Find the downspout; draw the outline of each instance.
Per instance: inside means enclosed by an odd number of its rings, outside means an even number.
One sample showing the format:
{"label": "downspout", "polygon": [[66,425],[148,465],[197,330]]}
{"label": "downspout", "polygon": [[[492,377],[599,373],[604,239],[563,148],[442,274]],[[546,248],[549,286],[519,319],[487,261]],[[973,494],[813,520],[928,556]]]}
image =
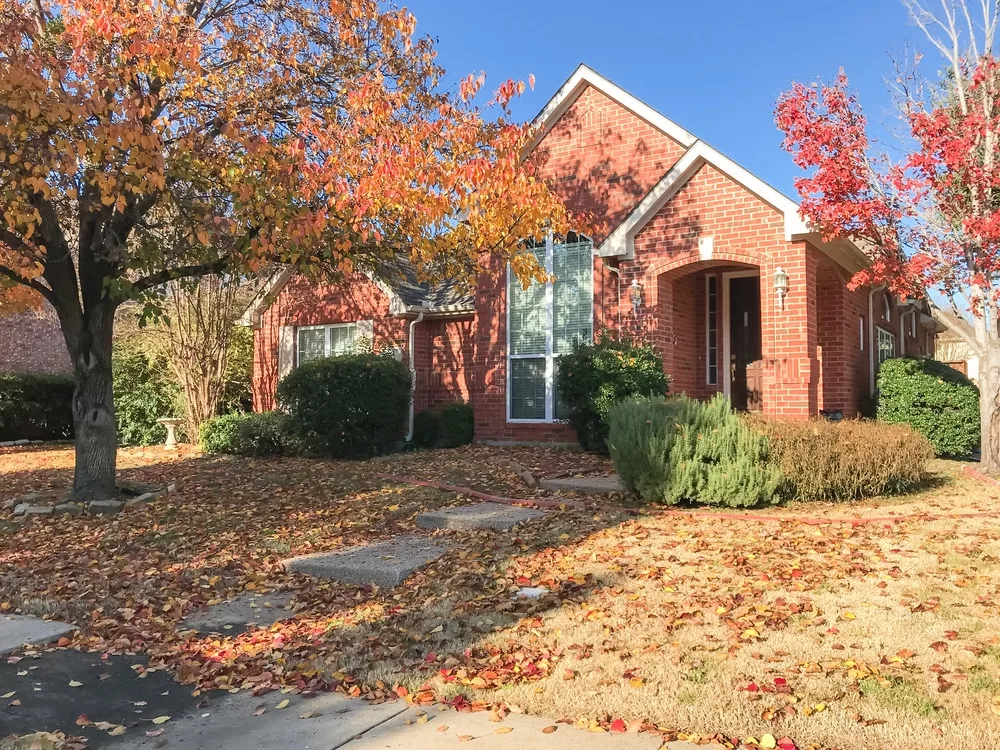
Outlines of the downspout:
{"label": "downspout", "polygon": [[905,334],[905,321],[907,314],[903,312],[900,316],[900,330],[899,334],[900,348],[900,356],[905,358],[905,343],[906,339]]}
{"label": "downspout", "polygon": [[410,322],[409,327],[409,347],[408,356],[411,379],[411,395],[409,407],[408,424],[406,436],[406,442],[409,443],[413,440],[415,425],[415,410],[414,399],[416,387],[415,344],[415,326],[422,321],[424,317],[424,312],[420,311],[415,319]]}
{"label": "downspout", "polygon": [[873,298],[877,290],[874,286],[870,291],[868,297],[869,338],[867,343],[869,352],[869,386],[870,396],[875,396],[875,365],[873,340],[875,327],[873,314],[874,310]]}
{"label": "downspout", "polygon": [[876,348],[875,335],[874,306],[874,295],[878,292],[884,290],[884,284],[876,287],[871,288],[868,297],[869,341],[868,339],[869,359],[869,372],[870,396],[874,397],[876,392],[875,369],[875,355]]}

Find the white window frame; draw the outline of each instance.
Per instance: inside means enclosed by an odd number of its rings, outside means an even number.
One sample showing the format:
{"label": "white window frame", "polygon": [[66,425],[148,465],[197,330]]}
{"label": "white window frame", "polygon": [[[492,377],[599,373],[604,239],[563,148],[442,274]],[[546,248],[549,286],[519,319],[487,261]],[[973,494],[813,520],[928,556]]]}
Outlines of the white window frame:
{"label": "white window frame", "polygon": [[[896,338],[894,334],[879,326],[876,327],[877,343],[875,354],[876,363],[880,366],[883,362],[895,357],[896,345]],[[883,343],[891,345],[892,354],[884,359],[882,359]]]}
{"label": "white window frame", "polygon": [[[554,286],[552,282],[545,283],[545,336],[546,342],[544,354],[511,354],[511,283],[519,283],[512,273],[511,264],[507,264],[506,313],[506,422],[514,424],[546,424],[560,422],[555,417],[554,379],[555,361],[562,355],[554,354]],[[545,359],[545,417],[540,419],[512,418],[512,371],[511,362],[516,359],[541,359]],[[545,242],[545,271],[551,277],[553,272],[555,242],[553,233],[548,231]],[[593,294],[594,275],[591,267],[590,310],[590,339],[593,340],[594,299]],[[580,241],[588,241],[592,244],[591,257],[594,253],[593,241],[581,234]]]}
{"label": "white window frame", "polygon": [[332,329],[355,327],[355,342],[359,335],[358,330],[360,321],[350,321],[331,324],[324,324],[301,326],[296,327],[295,331],[296,361],[296,367],[300,366],[301,362],[300,358],[301,348],[299,345],[299,332],[305,330],[316,330],[320,329],[324,330],[324,357],[328,357],[332,356]]}

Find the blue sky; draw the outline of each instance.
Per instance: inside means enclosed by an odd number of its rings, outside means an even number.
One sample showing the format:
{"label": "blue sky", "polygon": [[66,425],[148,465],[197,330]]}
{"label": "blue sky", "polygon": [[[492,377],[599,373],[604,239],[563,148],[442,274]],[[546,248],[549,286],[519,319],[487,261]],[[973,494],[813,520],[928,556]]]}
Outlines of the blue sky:
{"label": "blue sky", "polygon": [[[705,0],[698,2],[666,0],[411,0],[405,4],[418,18],[418,33],[438,38],[439,59],[453,83],[471,72],[486,71],[488,89],[509,77],[536,76],[536,87],[514,105],[517,118],[531,119],[581,61],[586,63],[793,198],[796,168],[780,147],[781,137],[773,124],[773,106],[777,96],[795,80],[831,79],[843,65],[860,96],[876,137],[881,123],[892,123],[893,116],[884,78],[892,72],[889,52],[902,53],[908,42],[925,53],[930,51],[919,29],[911,25],[899,0]],[[924,73],[933,72],[929,54]]]}

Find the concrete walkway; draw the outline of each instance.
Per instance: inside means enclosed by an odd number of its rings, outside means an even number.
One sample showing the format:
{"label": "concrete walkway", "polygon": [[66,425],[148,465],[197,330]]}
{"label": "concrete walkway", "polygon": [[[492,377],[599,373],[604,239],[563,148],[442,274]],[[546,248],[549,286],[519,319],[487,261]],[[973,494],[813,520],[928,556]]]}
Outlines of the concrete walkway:
{"label": "concrete walkway", "polygon": [[[460,713],[442,706],[410,707],[402,701],[377,705],[335,694],[322,694],[310,699],[272,693],[256,698],[248,694],[229,695],[213,702],[209,708],[190,711],[159,726],[153,737],[131,731],[107,746],[116,750],[154,750],[175,748],[182,750],[338,750],[435,750],[474,742],[473,747],[489,750],[605,750],[690,750],[697,747],[685,742],[664,743],[654,735],[591,733],[544,718],[511,714],[501,722],[492,722],[490,712]],[[696,750],[723,750],[719,745],[698,746]],[[281,709],[276,707],[288,698],[289,704]]]}

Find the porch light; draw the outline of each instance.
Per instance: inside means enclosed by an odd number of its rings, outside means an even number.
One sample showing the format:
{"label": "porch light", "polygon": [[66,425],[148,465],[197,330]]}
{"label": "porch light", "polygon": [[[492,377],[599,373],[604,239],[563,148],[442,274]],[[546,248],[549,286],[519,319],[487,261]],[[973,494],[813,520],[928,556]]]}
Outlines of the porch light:
{"label": "porch light", "polygon": [[774,276],[774,287],[776,294],[779,307],[784,310],[784,300],[788,293],[789,283],[788,275],[783,268],[779,266],[775,269]]}
{"label": "porch light", "polygon": [[629,288],[629,296],[632,303],[635,314],[637,315],[642,305],[642,288],[637,279],[633,279]]}

